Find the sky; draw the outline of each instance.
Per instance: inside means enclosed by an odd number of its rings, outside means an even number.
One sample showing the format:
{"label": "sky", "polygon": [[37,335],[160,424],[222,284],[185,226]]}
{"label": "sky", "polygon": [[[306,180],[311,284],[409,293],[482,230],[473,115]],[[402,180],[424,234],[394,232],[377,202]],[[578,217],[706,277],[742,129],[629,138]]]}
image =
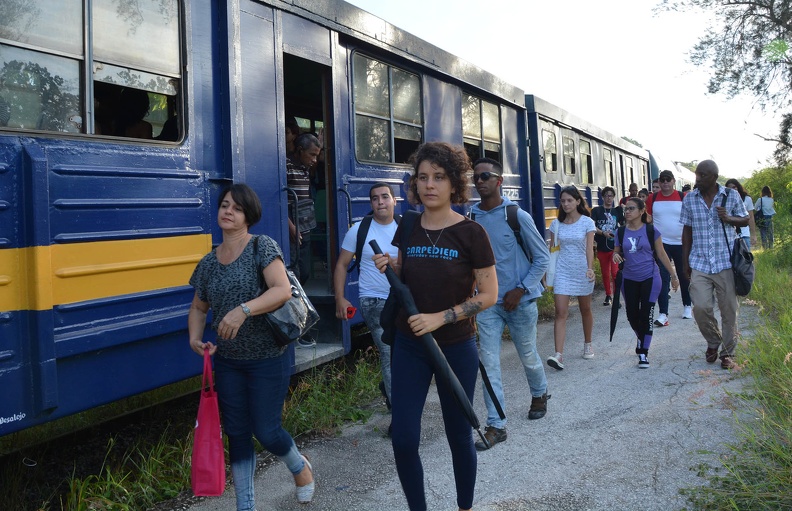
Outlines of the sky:
{"label": "sky", "polygon": [[626,136],[664,159],[686,162],[714,159],[718,164],[721,176],[743,178],[767,166],[775,145],[756,136],[775,137],[779,120],[761,110],[752,98],[747,96],[729,100],[723,95],[707,94],[708,67],[698,68],[689,62],[688,54],[707,26],[707,13],[653,12],[659,0],[483,0],[346,0],[351,3],[499,77],[508,82],[618,136]]}

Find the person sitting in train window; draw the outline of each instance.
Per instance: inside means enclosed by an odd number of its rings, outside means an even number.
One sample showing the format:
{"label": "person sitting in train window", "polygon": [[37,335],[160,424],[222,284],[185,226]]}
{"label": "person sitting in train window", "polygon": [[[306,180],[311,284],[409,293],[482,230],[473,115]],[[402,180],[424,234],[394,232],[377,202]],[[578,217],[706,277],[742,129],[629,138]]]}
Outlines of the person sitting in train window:
{"label": "person sitting in train window", "polygon": [[638,185],[635,183],[631,183],[629,186],[629,195],[625,197],[622,198],[619,203],[620,206],[624,206],[629,198],[637,197],[638,195]]}
{"label": "person sitting in train window", "polygon": [[175,114],[169,118],[163,125],[162,129],[159,135],[155,137],[157,140],[174,142],[179,140],[178,114]]}
{"label": "person sitting in train window", "polygon": [[152,125],[148,122],[143,120],[149,111],[150,107],[148,93],[143,90],[126,87],[121,91],[116,118],[115,134],[118,136],[142,139],[153,139],[153,130]]}
{"label": "person sitting in train window", "polygon": [[660,189],[659,178],[657,178],[652,181],[652,193],[656,193],[660,191]]}
{"label": "person sitting in train window", "polygon": [[645,202],[649,195],[649,193],[648,189],[644,188],[642,188],[638,193],[638,198]]}

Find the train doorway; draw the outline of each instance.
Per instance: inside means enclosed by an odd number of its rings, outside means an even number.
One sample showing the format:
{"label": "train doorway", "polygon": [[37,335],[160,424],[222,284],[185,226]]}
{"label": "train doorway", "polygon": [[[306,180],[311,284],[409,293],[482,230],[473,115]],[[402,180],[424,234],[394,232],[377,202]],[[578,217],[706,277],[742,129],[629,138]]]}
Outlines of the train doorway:
{"label": "train doorway", "polygon": [[308,243],[310,248],[291,252],[293,259],[299,251],[301,257],[306,259],[301,266],[303,270],[307,269],[308,277],[302,277],[304,287],[312,302],[317,308],[322,319],[317,330],[312,334],[317,344],[313,356],[322,356],[325,350],[340,348],[339,322],[335,320],[335,304],[332,283],[332,273],[337,256],[335,239],[338,232],[335,218],[336,198],[332,191],[337,188],[333,164],[335,160],[332,108],[331,67],[290,54],[284,54],[283,59],[284,106],[287,125],[295,120],[301,133],[313,133],[322,145],[316,164],[310,168],[310,195],[314,202],[316,225],[307,235],[303,233],[303,244]]}

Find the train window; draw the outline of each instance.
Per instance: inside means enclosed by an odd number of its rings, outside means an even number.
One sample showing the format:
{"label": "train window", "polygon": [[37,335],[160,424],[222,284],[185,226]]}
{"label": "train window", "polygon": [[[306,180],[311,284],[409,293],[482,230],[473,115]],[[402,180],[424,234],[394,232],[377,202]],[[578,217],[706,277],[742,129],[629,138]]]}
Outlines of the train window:
{"label": "train window", "polygon": [[356,154],[359,160],[366,161],[405,163],[422,142],[423,133],[420,82],[419,76],[355,52],[353,59],[353,88],[355,111],[355,138]]}
{"label": "train window", "polygon": [[[133,6],[114,0],[63,0],[59,2],[30,0],[7,14],[0,32],[0,111],[4,102],[8,105],[8,116],[0,112],[0,124],[11,128],[57,132],[69,132],[176,141],[181,130],[178,121],[180,80],[178,0],[136,0]],[[84,22],[86,3],[93,16]],[[85,69],[93,71],[91,76],[84,76]],[[92,96],[93,104],[86,103]]]}
{"label": "train window", "polygon": [[501,130],[499,106],[469,94],[463,93],[462,102],[462,108],[463,140],[465,148],[472,161],[482,157],[486,157],[501,161]]}
{"label": "train window", "polygon": [[543,137],[545,172],[557,172],[557,149],[555,133],[545,130],[542,131]]}
{"label": "train window", "polygon": [[593,183],[592,159],[591,148],[591,143],[587,141],[581,140],[580,142],[581,176],[585,182],[591,184]]}
{"label": "train window", "polygon": [[611,150],[607,148],[603,148],[603,158],[606,181],[606,185],[613,186],[615,181],[614,170],[614,163],[613,154]]}
{"label": "train window", "polygon": [[637,183],[636,177],[634,172],[633,157],[625,157],[625,174],[629,179],[629,183]]}
{"label": "train window", "polygon": [[564,154],[564,170],[565,174],[570,175],[575,175],[576,173],[575,145],[573,139],[568,137],[562,137],[563,146]]}
{"label": "train window", "polygon": [[648,183],[647,168],[647,163],[643,161],[640,161],[640,182],[643,183]]}

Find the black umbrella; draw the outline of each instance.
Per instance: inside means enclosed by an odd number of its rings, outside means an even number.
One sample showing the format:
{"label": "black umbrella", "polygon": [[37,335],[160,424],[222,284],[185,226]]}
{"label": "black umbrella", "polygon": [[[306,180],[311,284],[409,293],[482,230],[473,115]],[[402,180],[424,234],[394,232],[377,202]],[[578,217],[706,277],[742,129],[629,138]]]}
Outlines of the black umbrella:
{"label": "black umbrella", "polygon": [[610,323],[610,342],[612,342],[614,333],[619,315],[621,290],[623,277],[622,275],[624,262],[622,261],[619,265],[619,269],[617,273],[615,281],[614,298],[612,303]]}
{"label": "black umbrella", "polygon": [[[483,433],[478,419],[468,398],[456,375],[450,367],[445,357],[431,333],[420,336],[437,375],[450,386],[452,395],[471,425],[478,433],[483,443],[488,447],[491,446]],[[419,312],[409,288],[402,282],[391,267],[387,265],[385,275],[399,303],[409,316],[417,315]],[[383,254],[376,240],[370,240],[370,244],[375,254]]]}

